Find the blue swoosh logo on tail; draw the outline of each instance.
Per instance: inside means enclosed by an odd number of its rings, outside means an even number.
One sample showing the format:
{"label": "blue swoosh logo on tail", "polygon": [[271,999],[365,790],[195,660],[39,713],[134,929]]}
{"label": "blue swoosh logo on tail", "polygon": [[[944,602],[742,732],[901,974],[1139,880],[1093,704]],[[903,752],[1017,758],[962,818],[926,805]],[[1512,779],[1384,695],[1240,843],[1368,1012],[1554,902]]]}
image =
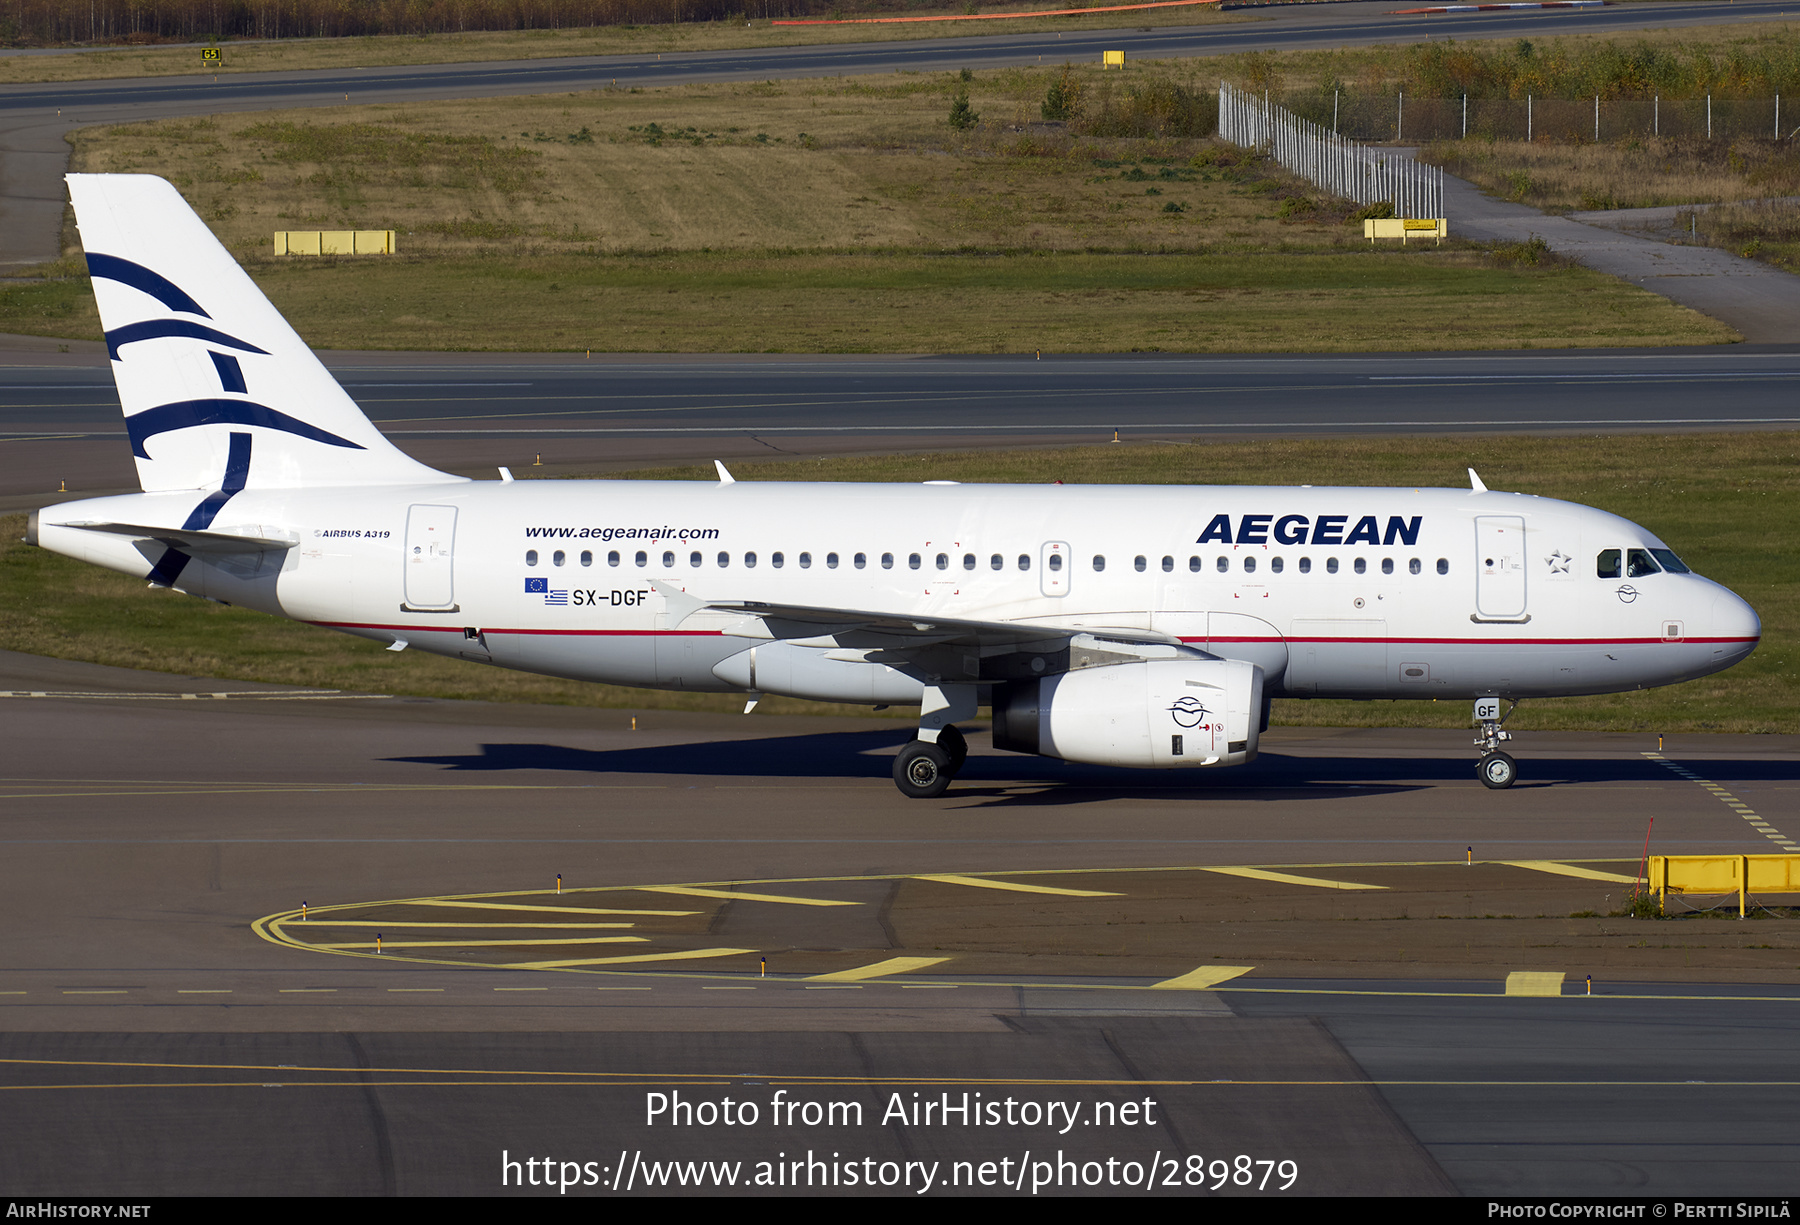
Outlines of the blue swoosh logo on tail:
{"label": "blue swoosh logo on tail", "polygon": [[211,424],[231,424],[257,426],[277,430],[329,445],[358,450],[367,449],[358,444],[269,407],[249,401],[218,399],[197,399],[160,405],[125,419],[135,457],[149,459],[145,446],[146,440],[160,433]]}

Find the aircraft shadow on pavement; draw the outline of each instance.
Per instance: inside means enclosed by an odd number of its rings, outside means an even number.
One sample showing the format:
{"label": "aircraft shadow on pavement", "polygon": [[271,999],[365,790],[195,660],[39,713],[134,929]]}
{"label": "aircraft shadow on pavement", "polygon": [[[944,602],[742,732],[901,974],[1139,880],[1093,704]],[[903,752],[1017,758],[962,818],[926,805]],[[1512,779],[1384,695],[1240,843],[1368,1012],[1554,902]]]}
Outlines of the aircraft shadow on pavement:
{"label": "aircraft shadow on pavement", "polygon": [[[1253,790],[1264,798],[1324,799],[1410,791],[1444,784],[1473,782],[1475,758],[1446,756],[1300,756],[1265,752],[1249,765],[1221,770],[1152,771],[1089,765],[1028,756],[977,752],[969,758],[947,798],[1043,803],[1088,801],[1093,790],[1184,792],[1196,800]],[[595,775],[641,775],[791,779],[879,779],[891,775],[891,754],[910,738],[910,729],[899,728],[593,750],[546,743],[487,743],[475,754],[394,757],[389,759],[459,771],[556,771]],[[1571,784],[1676,781],[1662,765],[1640,757],[1537,758],[1521,756],[1521,777],[1514,792]],[[1794,781],[1800,778],[1800,761],[1684,761],[1684,765],[1710,779],[1732,781]],[[1007,793],[1018,786],[1050,788],[1028,796]]]}
{"label": "aircraft shadow on pavement", "polygon": [[[1092,800],[1092,790],[1186,792],[1195,800],[1252,790],[1267,798],[1326,799],[1410,791],[1443,784],[1473,782],[1474,754],[1467,758],[1398,756],[1312,757],[1265,753],[1249,765],[1221,770],[1154,771],[1089,765],[1023,755],[985,753],[982,735],[947,798],[1051,801],[1051,791],[1028,797],[1006,794],[1005,788],[1037,786],[1068,793],[1069,802]],[[891,754],[910,738],[910,729],[898,728],[592,750],[547,743],[485,743],[477,753],[394,757],[386,759],[459,771],[556,771],[601,776],[632,775],[793,779],[881,779],[891,776]],[[1527,761],[1519,789],[1573,782],[1668,779],[1668,771],[1648,761],[1571,760]]]}

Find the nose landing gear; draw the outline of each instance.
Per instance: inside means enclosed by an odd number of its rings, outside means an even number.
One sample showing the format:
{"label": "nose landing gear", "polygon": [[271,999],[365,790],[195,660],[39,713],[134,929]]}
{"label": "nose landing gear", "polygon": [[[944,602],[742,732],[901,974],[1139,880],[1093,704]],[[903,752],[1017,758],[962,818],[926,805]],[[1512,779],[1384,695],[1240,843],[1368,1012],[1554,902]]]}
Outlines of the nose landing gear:
{"label": "nose landing gear", "polygon": [[1499,750],[1501,744],[1512,739],[1511,733],[1504,731],[1502,725],[1518,707],[1518,700],[1512,700],[1503,715],[1500,711],[1500,697],[1478,698],[1474,705],[1474,719],[1481,725],[1481,734],[1472,742],[1483,752],[1477,766],[1478,779],[1489,789],[1505,789],[1513,785],[1518,775],[1517,764],[1511,756]]}

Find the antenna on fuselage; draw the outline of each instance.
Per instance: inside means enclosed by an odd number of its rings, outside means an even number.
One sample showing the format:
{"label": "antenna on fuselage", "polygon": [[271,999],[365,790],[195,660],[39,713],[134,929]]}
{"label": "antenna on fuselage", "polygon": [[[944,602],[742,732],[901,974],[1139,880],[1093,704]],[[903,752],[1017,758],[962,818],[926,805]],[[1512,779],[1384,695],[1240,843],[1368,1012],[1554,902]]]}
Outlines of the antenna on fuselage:
{"label": "antenna on fuselage", "polygon": [[735,480],[721,461],[715,459],[714,463],[719,479],[720,485],[727,485],[735,483]]}
{"label": "antenna on fuselage", "polygon": [[1472,492],[1484,493],[1489,491],[1487,487],[1471,466],[1468,471]]}

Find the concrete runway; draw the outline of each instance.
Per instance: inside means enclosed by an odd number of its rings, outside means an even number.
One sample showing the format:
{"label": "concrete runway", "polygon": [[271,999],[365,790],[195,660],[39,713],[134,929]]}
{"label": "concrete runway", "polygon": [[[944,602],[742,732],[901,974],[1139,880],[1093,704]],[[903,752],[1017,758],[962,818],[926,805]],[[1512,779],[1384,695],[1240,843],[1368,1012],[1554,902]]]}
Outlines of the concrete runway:
{"label": "concrete runway", "polygon": [[[1236,357],[717,357],[328,353],[321,356],[378,425],[407,451],[438,467],[488,479],[500,463],[524,472],[541,454],[547,474],[600,473],[669,462],[1102,442],[1118,431],[1124,441],[1171,441],[1276,434],[1508,433],[1546,436],[1674,430],[1792,429],[1799,425],[1800,357],[1791,347],[1736,346],[1720,349],[1532,353],[1305,355]],[[9,338],[0,362],[0,510],[30,509],[52,500],[60,482],[76,497],[137,488],[104,347]]]}
{"label": "concrete runway", "polygon": [[[1791,1191],[1800,1115],[1800,986],[1601,982],[1594,998],[1511,998],[1493,974],[1446,980],[1246,973],[1206,990],[1157,990],[1144,978],[1031,974],[966,982],[948,964],[924,973],[828,983],[780,973],[784,951],[834,938],[810,913],[747,932],[726,919],[710,935],[770,955],[775,974],[757,978],[749,957],[574,973],[427,965],[297,951],[257,938],[251,921],[298,905],[551,887],[771,880],[775,878],[1214,865],[1482,859],[1632,859],[1653,813],[1659,850],[1764,851],[1769,844],[1726,804],[1646,758],[1647,736],[1523,735],[1524,782],[1507,793],[1479,787],[1464,733],[1276,730],[1252,768],[1178,780],[993,753],[978,734],[965,776],[941,801],[905,802],[887,781],[888,752],[909,733],[898,720],[701,716],[620,712],[315,695],[0,654],[0,691],[1,697],[9,750],[0,801],[0,1093],[0,1182],[11,1194],[545,1194],[543,1187],[502,1188],[502,1157],[595,1164],[585,1193],[648,1192],[672,1160],[774,1162],[813,1153],[842,1195],[846,1168],[902,1179],[906,1161],[1027,1171],[1017,1195],[1070,1159],[1086,1194],[1175,1158],[1175,1194],[1211,1189],[1212,1158],[1296,1162],[1295,1194],[1776,1194]],[[1800,785],[1800,737],[1673,737],[1664,750],[1781,825]],[[760,1104],[757,1124],[673,1126],[646,1116],[653,1094]],[[887,1112],[966,1093],[1015,1102],[1015,1121],[981,1129]],[[861,1105],[863,1118],[813,1126],[769,1118],[779,1089],[788,1101]],[[1024,1103],[1062,1102],[1083,1120],[1071,1129],[1026,1119]],[[1198,930],[1190,961],[1207,971],[1227,934]],[[1724,1113],[1759,1121],[1753,1139],[1695,1123]],[[1118,1110],[1148,1097],[1155,1121],[1119,1122]],[[1520,949],[1519,969],[1542,969],[1545,954]]]}
{"label": "concrete runway", "polygon": [[1366,0],[1360,3],[1283,6],[1249,11],[1254,20],[1240,24],[1057,34],[997,34],[971,38],[810,46],[686,54],[619,56],[363,69],[0,86],[0,266],[37,263],[57,257],[66,198],[60,177],[67,171],[67,133],[77,127],[186,115],[293,107],[587,91],[613,82],[634,86],[848,74],[990,68],[1098,57],[1103,49],[1124,49],[1130,59],[1202,56],[1268,49],[1303,49],[1459,38],[1530,37],[1779,20],[1789,13],[1785,3],[1663,3],[1587,9],[1397,16],[1388,3]]}

